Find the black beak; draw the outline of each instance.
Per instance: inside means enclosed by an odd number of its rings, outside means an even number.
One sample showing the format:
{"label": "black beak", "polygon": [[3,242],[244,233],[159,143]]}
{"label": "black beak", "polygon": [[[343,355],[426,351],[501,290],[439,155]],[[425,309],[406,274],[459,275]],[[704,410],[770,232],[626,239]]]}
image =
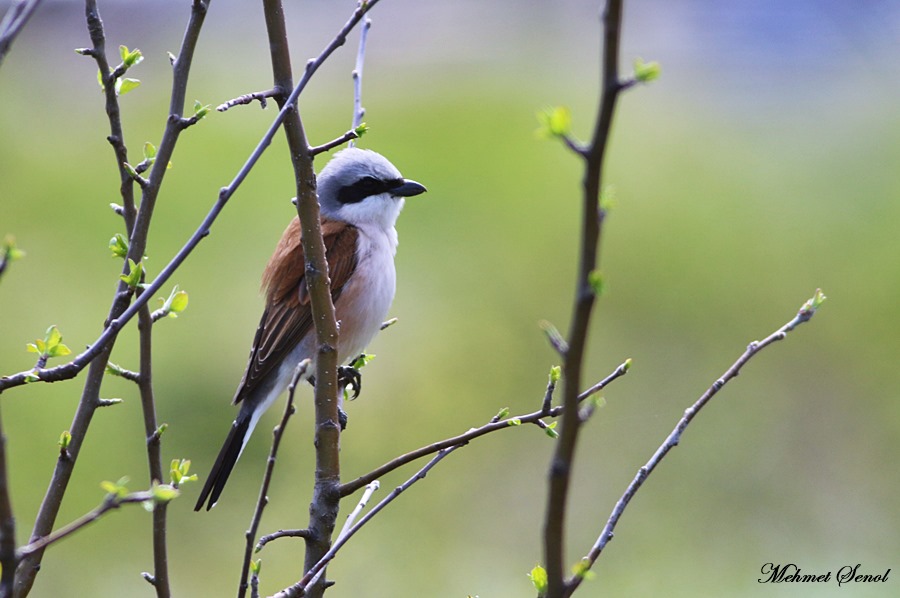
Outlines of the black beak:
{"label": "black beak", "polygon": [[395,196],[409,197],[421,194],[428,190],[421,184],[415,181],[407,179],[403,179],[401,184],[391,189],[390,193]]}

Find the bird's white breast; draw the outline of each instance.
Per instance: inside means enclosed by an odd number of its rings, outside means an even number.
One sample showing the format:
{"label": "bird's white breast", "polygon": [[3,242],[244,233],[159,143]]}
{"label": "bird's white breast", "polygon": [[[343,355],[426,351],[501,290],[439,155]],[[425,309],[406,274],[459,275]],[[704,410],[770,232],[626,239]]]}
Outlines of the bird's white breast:
{"label": "bird's white breast", "polygon": [[377,333],[388,314],[396,290],[396,274],[394,260],[397,244],[397,234],[394,226],[386,227],[365,224],[360,226],[357,244],[357,266],[336,302],[336,316],[339,323],[338,357],[340,363],[345,363],[362,353]]}

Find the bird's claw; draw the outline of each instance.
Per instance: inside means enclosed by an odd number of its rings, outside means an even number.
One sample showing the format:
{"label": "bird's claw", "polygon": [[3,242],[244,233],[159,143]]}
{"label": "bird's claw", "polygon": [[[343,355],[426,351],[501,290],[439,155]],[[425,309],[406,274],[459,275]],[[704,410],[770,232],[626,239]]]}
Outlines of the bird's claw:
{"label": "bird's claw", "polygon": [[350,366],[342,366],[338,368],[338,383],[340,387],[347,389],[353,388],[352,395],[348,397],[351,400],[357,399],[361,391],[361,374],[359,370]]}

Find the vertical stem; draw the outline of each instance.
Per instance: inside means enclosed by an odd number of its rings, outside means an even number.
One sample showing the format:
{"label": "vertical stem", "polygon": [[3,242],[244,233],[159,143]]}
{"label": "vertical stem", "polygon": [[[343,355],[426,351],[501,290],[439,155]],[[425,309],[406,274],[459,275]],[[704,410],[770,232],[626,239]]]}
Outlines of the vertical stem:
{"label": "vertical stem", "polygon": [[[158,428],[152,379],[152,331],[153,321],[149,310],[145,305],[139,312],[138,318],[140,357],[140,373],[138,381],[143,415],[150,482],[163,483],[163,474],[160,436],[157,432]],[[152,519],[152,536],[154,563],[153,582],[158,598],[168,598],[171,594],[168,571],[167,556],[167,502],[157,502],[154,507]]]}
{"label": "vertical stem", "polygon": [[[308,570],[329,550],[339,506],[338,488],[340,483],[337,365],[337,326],[330,288],[325,248],[321,230],[313,161],[298,109],[295,105],[285,118],[284,127],[294,170],[297,193],[297,209],[301,224],[301,238],[306,264],[306,277],[317,338],[315,385],[315,427],[316,469],[313,499],[309,508],[310,520],[304,571]],[[281,0],[263,0],[272,61],[275,88],[282,92],[275,96],[279,106],[283,107],[288,90],[293,89],[293,84],[284,12]],[[308,596],[321,596],[326,586],[324,577],[309,590]]]}
{"label": "vertical stem", "polygon": [[601,59],[602,63],[602,88],[595,128],[590,145],[578,154],[585,159],[585,172],[583,180],[583,207],[580,256],[572,318],[564,360],[563,412],[560,435],[549,469],[548,497],[544,531],[544,548],[548,581],[547,598],[558,598],[566,595],[565,536],[566,508],[580,424],[578,403],[588,331],[596,296],[589,281],[599,262],[599,247],[605,213],[599,203],[602,180],[602,167],[616,100],[621,87],[618,77],[618,49],[621,24],[622,0],[609,0],[604,15],[604,41]]}
{"label": "vertical stem", "polygon": [[0,575],[0,597],[6,598],[12,595],[14,578],[16,567],[15,522],[9,492],[6,452],[6,438],[2,428],[2,418],[0,418],[0,567],[3,571]]}

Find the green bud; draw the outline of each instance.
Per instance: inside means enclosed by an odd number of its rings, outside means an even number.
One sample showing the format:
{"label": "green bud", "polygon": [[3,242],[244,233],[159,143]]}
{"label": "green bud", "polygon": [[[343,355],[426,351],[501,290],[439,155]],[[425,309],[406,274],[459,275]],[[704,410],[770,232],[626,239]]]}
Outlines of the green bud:
{"label": "green bud", "polygon": [[529,578],[538,592],[539,595],[543,595],[546,591],[548,586],[548,578],[546,570],[539,565],[536,565],[529,574]]}
{"label": "green bud", "polygon": [[561,366],[552,366],[550,370],[549,379],[551,384],[557,384],[561,377]]}
{"label": "green bud", "polygon": [[596,269],[588,274],[588,283],[596,297],[601,297],[605,289],[605,283],[604,278],[601,272]]}
{"label": "green bud", "polygon": [[642,83],[648,83],[660,77],[661,69],[660,64],[654,61],[646,63],[639,57],[633,61],[634,75],[634,79]]}
{"label": "green bud", "polygon": [[569,108],[561,106],[557,107],[549,107],[537,113],[537,116],[540,126],[537,132],[539,136],[546,138],[561,137],[569,136],[571,129],[571,114]]}
{"label": "green bud", "polygon": [[64,430],[61,434],[58,443],[59,447],[63,450],[67,450],[70,444],[72,436],[68,430]]}

